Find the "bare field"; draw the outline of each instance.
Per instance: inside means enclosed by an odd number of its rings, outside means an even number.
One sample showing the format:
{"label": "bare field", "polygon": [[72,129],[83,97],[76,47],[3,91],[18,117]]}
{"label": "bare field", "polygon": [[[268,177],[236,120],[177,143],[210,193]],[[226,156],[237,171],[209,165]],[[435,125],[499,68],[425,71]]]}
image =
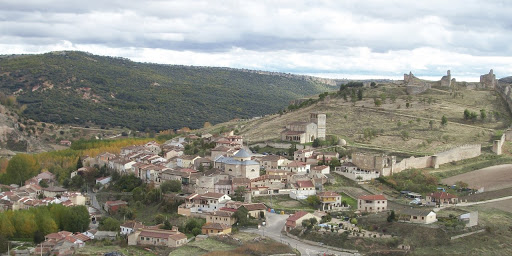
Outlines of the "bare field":
{"label": "bare field", "polygon": [[506,165],[501,165],[489,167],[458,175],[451,177],[443,179],[442,182],[449,185],[455,184],[458,181],[462,181],[467,183],[470,188],[479,188],[484,187],[484,191],[490,191],[502,189],[512,187],[512,164],[504,164]]}
{"label": "bare field", "polygon": [[482,204],[481,207],[485,207],[498,209],[507,212],[512,213],[512,199],[507,199],[509,200],[505,200],[496,202]]}
{"label": "bare field", "polygon": [[[308,121],[310,111],[318,111],[327,113],[327,134],[335,135],[346,140],[350,144],[357,143],[362,146],[366,145],[378,147],[388,151],[399,151],[425,155],[440,152],[459,145],[479,143],[485,146],[489,146],[496,129],[505,129],[510,120],[506,107],[496,92],[487,90],[459,90],[463,97],[459,96],[455,98],[447,91],[433,89],[418,95],[406,95],[405,87],[392,85],[365,90],[364,100],[352,103],[349,96],[347,101],[340,97],[328,100],[281,115],[270,115],[256,120],[246,121],[234,121],[216,125],[206,131],[218,131],[222,127],[226,129],[237,129],[244,138],[250,142],[280,140],[280,133],[284,128],[286,124],[295,121]],[[462,120],[465,108],[478,114],[483,108],[488,116],[483,121],[480,117],[473,121]],[[377,132],[377,136],[370,139],[364,139],[363,135],[366,128],[370,128]],[[385,98],[384,103],[377,108],[374,103],[374,97]],[[441,119],[444,114],[447,118],[449,124],[445,127],[441,127]],[[394,101],[390,99],[392,94],[397,97]],[[494,116],[494,112],[500,113]]]}

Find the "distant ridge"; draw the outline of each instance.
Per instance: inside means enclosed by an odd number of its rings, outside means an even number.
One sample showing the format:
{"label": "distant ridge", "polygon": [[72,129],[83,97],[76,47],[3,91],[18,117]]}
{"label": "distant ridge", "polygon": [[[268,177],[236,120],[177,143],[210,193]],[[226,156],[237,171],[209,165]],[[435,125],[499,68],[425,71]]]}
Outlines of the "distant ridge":
{"label": "distant ridge", "polygon": [[245,118],[274,113],[286,107],[291,100],[337,89],[335,80],[282,73],[214,67],[199,67],[145,63],[137,63],[125,58],[99,56],[83,52],[67,51],[33,55],[0,55],[0,91],[7,95],[16,95],[18,103],[27,105],[24,115],[38,121],[83,125],[94,124],[105,126],[119,126],[139,130],[156,130],[175,129],[183,127],[200,128],[207,121],[214,123],[224,122],[235,118]]}

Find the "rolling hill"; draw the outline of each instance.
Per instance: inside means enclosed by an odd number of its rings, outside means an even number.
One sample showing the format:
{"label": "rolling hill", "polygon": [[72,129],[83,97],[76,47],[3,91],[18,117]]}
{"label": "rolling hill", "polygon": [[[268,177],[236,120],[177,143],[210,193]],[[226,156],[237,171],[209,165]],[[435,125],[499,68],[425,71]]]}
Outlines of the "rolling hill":
{"label": "rolling hill", "polygon": [[213,123],[225,122],[234,118],[245,118],[274,113],[286,107],[291,100],[313,95],[336,88],[335,82],[304,76],[299,76],[225,68],[199,67],[137,63],[124,58],[98,56],[82,52],[71,52],[67,51],[33,55],[5,55],[0,57],[0,91],[6,95],[15,95],[19,105],[27,105],[22,115],[37,121],[65,124],[112,126],[116,126],[139,130],[164,130],[184,127],[199,128],[207,121]]}
{"label": "rolling hill", "polygon": [[[511,118],[505,102],[494,90],[470,90],[457,86],[457,93],[447,88],[435,87],[421,94],[413,95],[407,95],[405,85],[389,84],[380,84],[375,88],[365,88],[362,101],[352,102],[338,95],[334,94],[315,104],[286,112],[282,115],[276,114],[254,120],[239,122],[229,122],[216,125],[205,131],[216,132],[220,130],[237,129],[244,138],[252,143],[267,141],[280,141],[280,133],[284,128],[286,124],[295,121],[307,121],[310,112],[323,112],[327,114],[327,134],[336,136],[344,139],[353,147],[376,150],[386,152],[401,152],[407,155],[427,155],[446,150],[459,145],[480,143],[484,148],[492,146],[492,141],[499,132],[508,128],[511,122]],[[463,114],[465,109],[478,114],[478,118],[471,120],[465,120]],[[443,114],[447,118],[448,122],[446,126],[440,125]],[[487,115],[482,119],[480,115],[482,108]],[[379,107],[375,103],[376,98],[383,102]],[[364,134],[375,134],[369,137]]]}

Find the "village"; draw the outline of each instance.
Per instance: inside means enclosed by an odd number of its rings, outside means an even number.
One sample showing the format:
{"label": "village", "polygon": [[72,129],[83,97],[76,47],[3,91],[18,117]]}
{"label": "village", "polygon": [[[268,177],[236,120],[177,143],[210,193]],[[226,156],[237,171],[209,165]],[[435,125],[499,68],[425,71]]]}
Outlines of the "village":
{"label": "village", "polygon": [[[52,173],[45,171],[19,185],[3,186],[0,195],[0,206],[3,211],[27,210],[34,207],[58,204],[68,207],[84,206],[89,214],[88,228],[79,232],[62,231],[46,234],[43,241],[29,250],[14,250],[15,255],[41,254],[50,255],[70,255],[94,240],[124,240],[128,246],[179,248],[194,240],[198,241],[211,236],[224,236],[243,231],[254,233],[283,241],[283,233],[289,239],[287,244],[310,244],[308,250],[324,251],[329,249],[335,254],[359,254],[356,250],[337,248],[328,243],[307,241],[307,235],[311,232],[332,232],[346,237],[390,239],[395,236],[372,226],[357,224],[361,216],[380,213],[380,221],[410,223],[420,225],[437,225],[439,211],[465,203],[456,194],[478,193],[480,191],[448,184],[423,194],[418,191],[396,191],[391,193],[371,186],[374,180],[415,168],[439,168],[440,165],[477,157],[481,154],[481,145],[464,145],[431,156],[403,158],[400,162],[393,156],[355,152],[350,155],[341,155],[336,151],[346,143],[340,140],[336,146],[310,146],[313,141],[326,139],[326,114],[315,112],[310,114],[309,119],[288,124],[281,133],[282,141],[291,143],[293,147],[302,146],[290,155],[283,154],[253,153],[241,137],[232,131],[222,134],[191,134],[178,136],[160,145],[154,141],[122,148],[119,154],[104,152],[94,157],[84,156],[79,160],[82,167],[71,173],[71,180],[78,180],[101,168],[105,170],[86,191],[74,191],[59,185]],[[185,229],[171,224],[169,220],[147,223],[128,217],[126,208],[135,204],[135,189],[120,191],[126,198],[108,196],[114,183],[119,181],[121,177],[132,177],[153,190],[162,189],[158,193],[178,204],[175,213],[190,220],[202,220],[194,227]],[[478,212],[467,211],[445,218],[442,225],[453,225],[470,229],[478,224]],[[117,227],[105,229],[105,220],[123,215]],[[405,251],[411,249],[409,244],[394,244],[395,249]],[[173,191],[163,190],[170,184],[178,185],[179,189]],[[356,189],[343,189],[346,183],[355,184]],[[103,193],[109,200],[103,201],[95,197]],[[208,154],[193,154],[205,149]],[[305,248],[297,248],[300,253]]]}

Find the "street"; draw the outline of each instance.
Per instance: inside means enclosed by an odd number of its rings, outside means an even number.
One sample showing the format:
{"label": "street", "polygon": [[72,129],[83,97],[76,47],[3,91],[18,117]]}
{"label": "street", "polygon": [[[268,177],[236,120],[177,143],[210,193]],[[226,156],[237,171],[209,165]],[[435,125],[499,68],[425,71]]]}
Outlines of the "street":
{"label": "street", "polygon": [[283,215],[272,213],[267,213],[266,226],[263,226],[259,229],[246,229],[242,231],[246,232],[255,233],[264,236],[268,237],[274,240],[291,246],[299,251],[303,255],[311,256],[316,255],[322,255],[325,253],[329,253],[337,255],[352,255],[354,254],[330,250],[321,246],[317,246],[303,243],[280,233],[289,215]]}

